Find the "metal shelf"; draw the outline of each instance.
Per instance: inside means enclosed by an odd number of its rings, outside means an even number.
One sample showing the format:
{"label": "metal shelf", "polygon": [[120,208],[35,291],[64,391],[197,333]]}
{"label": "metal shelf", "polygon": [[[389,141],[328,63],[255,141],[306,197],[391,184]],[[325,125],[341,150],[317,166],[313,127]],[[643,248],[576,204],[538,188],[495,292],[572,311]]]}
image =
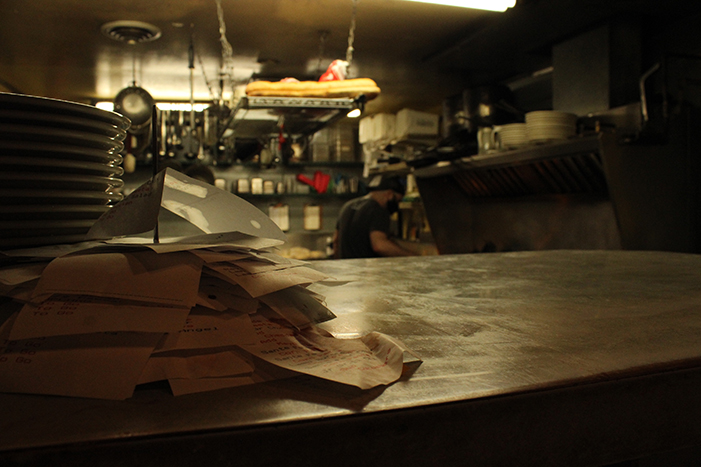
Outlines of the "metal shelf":
{"label": "metal shelf", "polygon": [[286,193],[264,194],[236,193],[236,195],[247,200],[265,200],[285,198],[294,198],[339,199],[347,199],[362,196],[362,193],[319,193],[312,192],[308,193]]}
{"label": "metal shelf", "polygon": [[253,109],[316,109],[339,110],[352,110],[356,105],[356,99],[346,98],[322,98],[300,97],[274,97],[252,96],[248,96],[241,99],[244,108]]}
{"label": "metal shelf", "polygon": [[[262,134],[276,134],[280,131],[279,124],[284,122],[284,132],[290,135],[296,135],[309,136],[319,131],[325,127],[346,116],[349,111],[358,108],[363,110],[366,99],[364,95],[356,98],[329,98],[246,96],[241,99],[231,114],[224,128],[235,128],[246,136],[258,137]],[[257,111],[260,110],[268,110],[268,119],[246,118],[246,115],[237,119],[242,111]],[[270,116],[278,116],[272,120]],[[259,134],[248,134],[255,132]]]}
{"label": "metal shelf", "polygon": [[414,170],[414,175],[418,178],[425,178],[452,175],[469,197],[518,196],[537,194],[591,193],[607,193],[607,184],[601,157],[601,135],[595,135],[539,145],[523,149],[483,155],[474,155],[448,161],[441,161],[432,166]]}
{"label": "metal shelf", "polygon": [[343,168],[361,168],[364,166],[364,162],[350,161],[301,161],[299,162],[289,162],[285,163],[285,167],[290,168],[318,167]]}

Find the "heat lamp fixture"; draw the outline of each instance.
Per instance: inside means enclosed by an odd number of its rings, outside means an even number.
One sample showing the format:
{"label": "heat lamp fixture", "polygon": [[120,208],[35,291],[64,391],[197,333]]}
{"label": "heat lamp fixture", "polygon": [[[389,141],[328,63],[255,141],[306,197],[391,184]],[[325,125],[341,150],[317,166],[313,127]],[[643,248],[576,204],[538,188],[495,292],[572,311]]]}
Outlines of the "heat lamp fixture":
{"label": "heat lamp fixture", "polygon": [[485,10],[503,12],[510,8],[514,7],[516,3],[516,0],[405,0],[410,1],[459,7]]}

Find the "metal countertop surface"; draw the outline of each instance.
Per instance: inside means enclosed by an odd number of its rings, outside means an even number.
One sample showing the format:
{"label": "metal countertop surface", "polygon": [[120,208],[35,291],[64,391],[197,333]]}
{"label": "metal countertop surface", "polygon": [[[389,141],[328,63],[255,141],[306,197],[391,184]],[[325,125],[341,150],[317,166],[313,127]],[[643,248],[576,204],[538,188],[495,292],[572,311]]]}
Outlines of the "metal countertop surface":
{"label": "metal countertop surface", "polygon": [[420,365],[408,365],[408,372],[395,384],[366,391],[305,376],[245,387],[174,397],[160,387],[141,388],[126,402],[26,395],[0,394],[0,452],[53,446],[251,428],[289,422],[429,406],[443,403],[518,394],[619,379],[676,369],[701,367],[701,256],[675,253],[616,251],[549,251],[312,262],[311,266],[347,284],[331,287],[315,285],[314,290],[326,296],[328,307],[339,317],[321,326],[341,337],[379,331],[399,339],[424,360]]}

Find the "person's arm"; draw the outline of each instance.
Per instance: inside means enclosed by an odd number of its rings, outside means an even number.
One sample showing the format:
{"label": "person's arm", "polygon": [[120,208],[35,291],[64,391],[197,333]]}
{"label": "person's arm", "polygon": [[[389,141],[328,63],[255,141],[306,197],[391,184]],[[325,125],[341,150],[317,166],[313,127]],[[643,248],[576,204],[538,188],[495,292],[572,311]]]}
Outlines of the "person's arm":
{"label": "person's arm", "polygon": [[418,254],[410,250],[403,248],[389,238],[385,232],[379,231],[371,231],[370,234],[371,245],[374,252],[381,256],[417,256]]}
{"label": "person's arm", "polygon": [[340,257],[339,233],[338,229],[337,228],[334,232],[333,239],[333,256],[335,259],[339,259]]}

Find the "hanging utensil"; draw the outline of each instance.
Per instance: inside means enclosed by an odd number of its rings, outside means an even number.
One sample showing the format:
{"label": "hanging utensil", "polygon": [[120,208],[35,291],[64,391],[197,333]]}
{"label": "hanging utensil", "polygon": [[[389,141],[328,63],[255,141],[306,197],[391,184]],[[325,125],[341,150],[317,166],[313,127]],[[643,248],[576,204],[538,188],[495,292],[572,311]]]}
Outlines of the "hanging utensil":
{"label": "hanging utensil", "polygon": [[151,120],[151,110],[154,103],[152,96],[144,89],[138,86],[132,85],[120,91],[116,97],[114,103],[114,110],[119,113],[130,119],[132,124],[128,131],[134,134],[140,134],[148,131]]}
{"label": "hanging utensil", "polygon": [[[189,131],[190,137],[188,143],[188,151],[186,156],[189,158],[193,158],[197,157],[200,151],[200,142],[197,136],[197,128],[195,116],[194,93],[194,48],[193,33],[191,33],[188,51],[188,58],[190,93],[190,110]],[[190,29],[194,28],[193,24]]]}
{"label": "hanging utensil", "polygon": [[133,55],[132,65],[132,84],[118,93],[114,102],[114,110],[119,113],[130,119],[132,124],[128,131],[133,134],[139,134],[147,132],[149,128],[151,120],[152,110],[154,103],[152,96],[143,88],[136,86],[135,55]]}

